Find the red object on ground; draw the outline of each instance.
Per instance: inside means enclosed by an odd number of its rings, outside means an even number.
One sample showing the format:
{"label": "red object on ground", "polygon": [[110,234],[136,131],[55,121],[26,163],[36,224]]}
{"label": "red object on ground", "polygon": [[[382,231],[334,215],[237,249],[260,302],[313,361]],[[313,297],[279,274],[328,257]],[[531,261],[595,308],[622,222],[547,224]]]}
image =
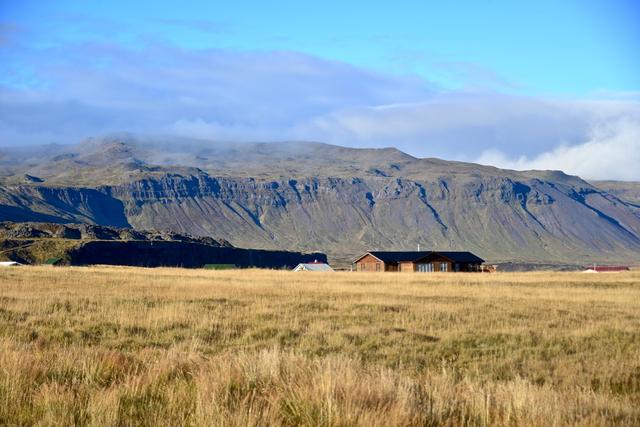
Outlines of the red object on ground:
{"label": "red object on ground", "polygon": [[588,270],[592,270],[598,272],[613,272],[624,271],[628,271],[631,269],[627,266],[611,266],[599,265],[595,265],[593,266],[589,266],[584,269]]}

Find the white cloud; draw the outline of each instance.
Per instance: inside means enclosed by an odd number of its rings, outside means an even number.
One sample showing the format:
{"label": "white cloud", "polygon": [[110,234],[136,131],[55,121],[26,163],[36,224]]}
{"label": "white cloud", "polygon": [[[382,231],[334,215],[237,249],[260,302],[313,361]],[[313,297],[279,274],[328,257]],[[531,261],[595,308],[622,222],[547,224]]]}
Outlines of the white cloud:
{"label": "white cloud", "polygon": [[[200,131],[207,130],[201,125],[208,122],[211,138],[221,137],[218,132],[236,129],[233,133],[239,138],[247,138],[253,134],[268,135],[270,139],[281,139],[286,130],[311,118],[344,108],[400,102],[414,102],[429,96],[431,89],[426,81],[412,77],[391,76],[337,62],[292,52],[237,52],[225,50],[187,50],[165,45],[152,45],[138,51],[115,45],[85,44],[52,48],[27,49],[13,57],[10,65],[0,63],[0,76],[5,73],[14,76],[12,86],[0,84],[0,135],[0,144],[16,144],[50,142],[42,140],[43,130],[56,135],[59,141],[68,141],[115,131],[160,132],[198,127]],[[249,135],[243,136],[241,129],[247,130]]]}
{"label": "white cloud", "polygon": [[397,146],[419,156],[435,156],[470,161],[475,159],[484,151],[499,151],[509,157],[527,156],[532,157],[561,145],[575,145],[587,140],[594,129],[624,119],[640,121],[640,103],[632,101],[584,101],[550,100],[492,94],[474,94],[445,93],[432,96],[423,102],[347,109],[329,113],[299,124],[296,130],[299,136],[312,135],[318,139],[354,145]]}
{"label": "white cloud", "polygon": [[571,145],[562,145],[529,159],[525,156],[514,159],[497,150],[487,150],[477,159],[478,163],[494,165],[500,167],[521,170],[532,169],[559,170],[588,179],[610,179],[640,181],[640,122],[626,119],[595,127],[588,140],[581,144]]}

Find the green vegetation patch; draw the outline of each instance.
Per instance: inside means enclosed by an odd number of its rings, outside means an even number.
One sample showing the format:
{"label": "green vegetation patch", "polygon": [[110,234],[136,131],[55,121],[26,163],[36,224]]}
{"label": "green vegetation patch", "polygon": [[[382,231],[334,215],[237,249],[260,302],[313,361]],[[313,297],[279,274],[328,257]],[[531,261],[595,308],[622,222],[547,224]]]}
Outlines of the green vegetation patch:
{"label": "green vegetation patch", "polygon": [[205,264],[202,268],[206,269],[215,270],[227,270],[239,268],[234,264]]}

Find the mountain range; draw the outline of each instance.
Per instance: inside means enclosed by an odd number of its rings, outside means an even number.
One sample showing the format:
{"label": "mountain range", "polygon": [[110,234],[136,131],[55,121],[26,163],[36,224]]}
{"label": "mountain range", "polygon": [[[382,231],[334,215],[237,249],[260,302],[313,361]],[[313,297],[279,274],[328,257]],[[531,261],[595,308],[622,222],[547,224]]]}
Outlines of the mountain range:
{"label": "mountain range", "polygon": [[513,171],[475,164],[428,158],[417,158],[393,148],[358,149],[313,142],[237,143],[121,135],[87,140],[79,144],[0,149],[0,220],[19,222],[85,223],[108,226],[165,230],[226,240],[239,247],[326,252],[334,262],[345,263],[367,250],[413,250],[419,246],[424,250],[469,250],[491,262],[582,264],[595,262],[640,263],[640,183],[591,182],[557,171]]}

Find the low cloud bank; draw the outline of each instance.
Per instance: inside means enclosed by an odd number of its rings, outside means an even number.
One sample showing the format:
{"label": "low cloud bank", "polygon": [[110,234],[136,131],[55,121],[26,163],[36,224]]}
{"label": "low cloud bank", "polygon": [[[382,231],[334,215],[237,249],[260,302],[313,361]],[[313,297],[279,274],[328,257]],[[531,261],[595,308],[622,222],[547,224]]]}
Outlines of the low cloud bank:
{"label": "low cloud bank", "polygon": [[589,178],[606,179],[640,179],[640,102],[632,97],[615,100],[559,100],[505,95],[493,92],[469,93],[446,91],[419,77],[391,75],[294,52],[244,52],[214,49],[190,50],[154,43],[138,49],[96,43],[90,44],[14,49],[0,67],[0,76],[13,76],[0,81],[0,146],[76,142],[86,137],[122,131],[151,134],[165,134],[213,140],[312,140],[357,147],[395,146],[414,155],[472,161],[512,168],[560,169]]}
{"label": "low cloud bank", "polygon": [[524,156],[517,158],[510,158],[498,150],[487,150],[477,159],[478,163],[519,170],[532,169],[549,169],[562,170],[567,173],[580,176],[587,179],[640,181],[640,121],[634,121],[626,119],[593,128],[590,136],[585,143],[573,145],[562,145],[531,158]]}

